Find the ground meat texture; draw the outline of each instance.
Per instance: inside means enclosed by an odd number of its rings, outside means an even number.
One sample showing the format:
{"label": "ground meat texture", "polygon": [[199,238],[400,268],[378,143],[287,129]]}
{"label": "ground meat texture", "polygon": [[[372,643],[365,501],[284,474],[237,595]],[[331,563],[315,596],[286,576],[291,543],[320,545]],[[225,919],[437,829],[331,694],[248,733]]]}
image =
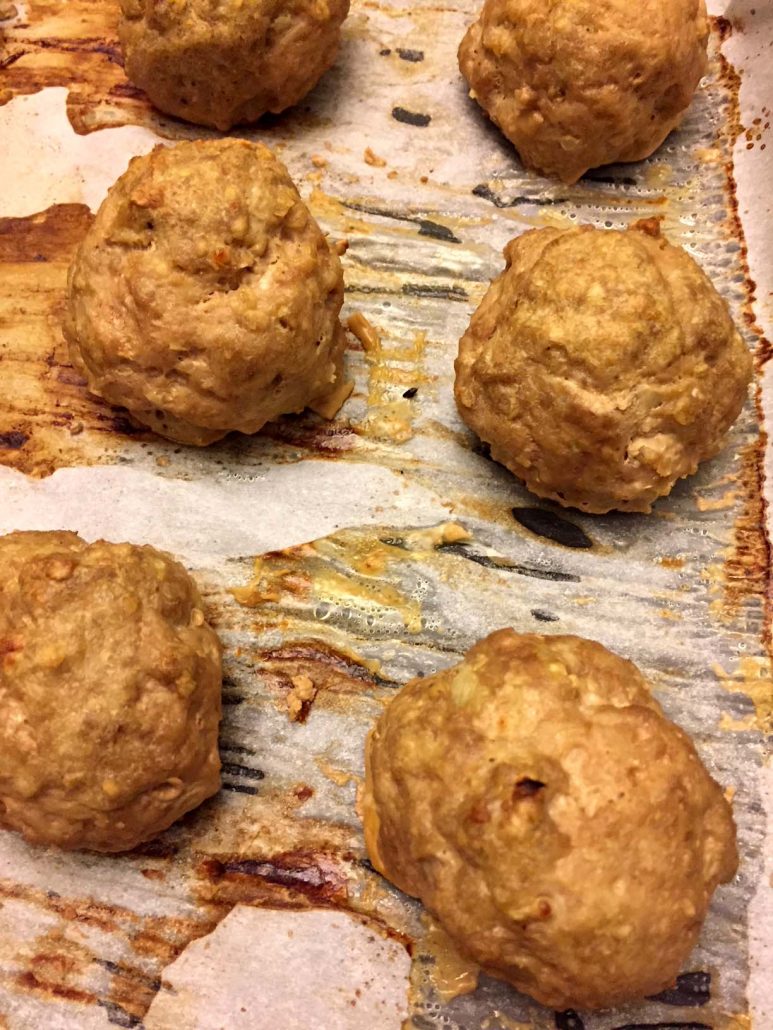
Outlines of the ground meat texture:
{"label": "ground meat texture", "polygon": [[537,495],[596,514],[614,509],[645,512],[681,478],[695,472],[700,462],[715,455],[743,405],[752,373],[752,357],[732,322],[727,306],[693,258],[661,237],[657,222],[642,222],[623,232],[597,230],[587,227],[565,230],[549,228],[527,232],[506,245],[506,270],[493,281],[460,342],[456,368],[455,398],[463,419],[490,446],[492,457],[507,467]]}
{"label": "ground meat texture", "polygon": [[206,622],[199,593],[188,572],[171,557],[152,548],[101,541],[91,544],[68,532],[17,532],[0,538],[0,826],[21,832],[31,843],[110,852],[125,851],[155,836],[219,789],[218,727],[221,709],[221,648],[216,635]]}
{"label": "ground meat texture", "polygon": [[298,103],[334,63],[339,47],[341,26],[349,10],[349,0],[120,0],[119,34],[128,78],[146,92],[158,109],[185,120],[226,131],[236,124],[251,123],[267,112],[278,113]]}
{"label": "ground meat texture", "polygon": [[126,407],[138,421],[173,441],[204,446],[235,430],[251,434],[279,415],[319,406],[324,412],[329,397],[340,391],[344,334],[338,318],[343,298],[343,279],[339,259],[305,206],[283,165],[267,147],[238,140],[184,142],[135,159],[110,191],[71,265],[64,330],[75,367],[87,378],[90,390],[113,404]]}
{"label": "ground meat texture", "polygon": [[593,642],[570,636],[519,635],[508,628],[474,645],[459,665],[406,685],[382,713],[367,743],[363,810],[366,847],[375,867],[402,890],[421,899],[465,953],[487,970],[554,1010],[613,1007],[671,986],[697,940],[714,888],[733,877],[737,864],[733,816],[721,788],[708,774],[687,735],[665,717],[636,667]]}
{"label": "ground meat texture", "polygon": [[557,0],[486,0],[477,21],[470,27],[459,48],[459,65],[469,84],[471,94],[517,149],[525,166],[572,184],[591,168],[617,161],[638,161],[653,153],[682,119],[707,65],[708,22],[704,0]]}

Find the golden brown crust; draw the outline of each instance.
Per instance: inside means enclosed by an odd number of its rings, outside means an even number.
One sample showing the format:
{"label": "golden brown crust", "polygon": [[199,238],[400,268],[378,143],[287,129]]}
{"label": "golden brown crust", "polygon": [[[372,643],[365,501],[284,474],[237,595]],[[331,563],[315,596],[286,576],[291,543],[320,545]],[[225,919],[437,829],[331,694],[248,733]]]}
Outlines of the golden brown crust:
{"label": "golden brown crust", "polygon": [[196,584],[181,565],[156,549],[101,541],[89,545],[73,532],[18,532],[0,538],[0,825],[23,833],[31,843],[106,851],[125,851],[154,836],[219,789],[218,729],[221,706],[221,648],[215,632],[206,624]]}
{"label": "golden brown crust", "polygon": [[254,122],[267,112],[279,113],[302,100],[335,61],[340,41],[340,28],[349,10],[349,0],[130,0],[121,0],[119,31],[128,79],[144,90],[160,110],[195,123],[226,131],[235,125]]}
{"label": "golden brown crust", "polygon": [[735,830],[728,802],[701,762],[687,735],[666,719],[636,667],[593,642],[570,636],[521,635],[502,629],[474,646],[460,665],[408,684],[392,701],[372,731],[367,746],[363,809],[366,846],[376,869],[434,913],[463,950],[489,971],[554,1009],[609,1007],[656,992],[671,984],[695,943],[715,887],[733,876],[737,863]]}
{"label": "golden brown crust", "polygon": [[486,0],[478,20],[470,27],[459,48],[459,64],[473,96],[516,147],[525,166],[572,184],[590,169],[614,161],[639,161],[655,151],[682,119],[707,65],[708,23],[704,0],[645,0],[639,4],[624,0],[551,0]]}
{"label": "golden brown crust", "polygon": [[625,233],[588,228],[532,230],[511,241],[505,249],[506,270],[492,283],[460,342],[456,368],[456,399],[462,417],[491,447],[491,455],[524,481],[533,493],[590,512],[649,511],[656,498],[668,494],[677,480],[695,472],[700,462],[715,455],[744,403],[752,373],[752,358],[731,320],[727,306],[697,264],[680,248],[671,246],[650,223],[638,223]]}
{"label": "golden brown crust", "polygon": [[237,140],[181,143],[135,159],[110,191],[71,266],[64,329],[74,365],[87,377],[90,389],[111,403],[127,407],[137,420],[174,441],[207,445],[234,430],[254,434],[269,420],[313,405],[338,387],[345,339],[338,317],[344,295],[340,261],[305,206],[282,163],[264,146]]}

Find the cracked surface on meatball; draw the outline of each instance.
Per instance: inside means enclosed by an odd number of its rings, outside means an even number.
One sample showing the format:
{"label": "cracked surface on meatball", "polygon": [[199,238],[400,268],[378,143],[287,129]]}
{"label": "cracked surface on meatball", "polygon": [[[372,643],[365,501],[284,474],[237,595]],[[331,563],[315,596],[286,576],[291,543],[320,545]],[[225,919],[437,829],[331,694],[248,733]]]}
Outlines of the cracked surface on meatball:
{"label": "cracked surface on meatball", "polygon": [[456,400],[463,419],[491,448],[491,454],[540,496],[596,514],[617,510],[648,512],[656,498],[668,494],[678,479],[695,472],[700,462],[719,453],[726,433],[743,407],[752,373],[752,358],[732,321],[726,304],[693,259],[661,237],[657,221],[638,222],[625,232],[597,230],[588,226],[565,230],[549,228],[527,232],[506,245],[506,270],[492,283],[460,342],[456,368]]}
{"label": "cracked surface on meatball", "polygon": [[0,538],[0,826],[21,832],[32,843],[110,852],[126,851],[158,834],[220,789],[218,731],[221,707],[221,650],[218,638],[206,622],[197,586],[181,564],[151,547],[85,541],[70,532],[17,532]]}
{"label": "cracked surface on meatball", "polygon": [[338,317],[344,296],[340,261],[300,197],[284,166],[265,145],[230,140],[182,143],[136,158],[109,192],[71,266],[64,328],[74,366],[86,377],[91,391],[113,404],[126,407],[137,420],[165,437],[185,444],[207,445],[235,430],[251,434],[280,415],[312,407],[328,414],[347,394],[340,375],[345,339]]}
{"label": "cracked surface on meatball", "polygon": [[267,112],[278,113],[299,102],[334,63],[339,47],[341,26],[349,10],[349,0],[121,0],[119,30],[128,79],[144,90],[157,108],[176,117],[225,131],[235,125],[253,122]]}
{"label": "cracked surface on meatball", "polygon": [[738,864],[730,803],[702,764],[688,736],[666,718],[636,667],[593,642],[570,636],[521,635],[502,629],[474,646],[459,665],[404,686],[379,719],[367,743],[363,811],[366,846],[374,866],[402,890],[421,899],[461,948],[485,969],[554,1009],[607,1007],[658,992],[672,983],[695,944],[714,889],[732,877]]}
{"label": "cracked surface on meatball", "polygon": [[471,94],[517,149],[525,166],[572,184],[591,168],[617,161],[639,161],[653,153],[682,119],[707,66],[708,22],[704,0],[604,0],[486,0],[478,20],[469,28],[459,48],[459,65],[471,88]]}

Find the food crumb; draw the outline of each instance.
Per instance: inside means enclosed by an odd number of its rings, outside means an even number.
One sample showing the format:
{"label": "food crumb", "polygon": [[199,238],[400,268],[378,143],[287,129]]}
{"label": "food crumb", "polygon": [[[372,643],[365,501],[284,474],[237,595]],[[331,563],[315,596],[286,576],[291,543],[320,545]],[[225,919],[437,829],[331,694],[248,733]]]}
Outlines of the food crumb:
{"label": "food crumb", "polygon": [[315,154],[311,156],[311,162],[315,167],[320,168],[326,168],[328,165],[328,159],[321,155]]}
{"label": "food crumb", "polygon": [[286,702],[290,720],[296,722],[304,722],[318,691],[310,677],[304,674],[291,677],[292,688],[287,695]]}
{"label": "food crumb", "polygon": [[381,341],[378,331],[361,312],[356,312],[348,318],[346,325],[347,327],[359,341],[362,345],[364,350],[369,353],[379,349]]}
{"label": "food crumb", "polygon": [[384,167],[387,162],[382,158],[373,152],[371,148],[367,147],[364,152],[364,159],[367,164],[376,167]]}

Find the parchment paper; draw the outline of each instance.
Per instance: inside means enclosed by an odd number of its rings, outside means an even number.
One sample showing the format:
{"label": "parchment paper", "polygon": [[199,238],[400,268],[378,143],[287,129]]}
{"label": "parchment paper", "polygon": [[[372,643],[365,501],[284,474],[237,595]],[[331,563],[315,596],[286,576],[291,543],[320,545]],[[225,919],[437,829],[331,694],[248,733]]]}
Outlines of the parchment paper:
{"label": "parchment paper", "polygon": [[[412,944],[412,972],[384,980],[390,999],[407,1003],[415,1028],[692,1026],[770,1027],[770,868],[763,867],[772,788],[764,751],[772,692],[767,637],[768,541],[763,529],[763,447],[752,400],[721,455],[645,516],[586,517],[539,503],[485,456],[455,414],[451,389],[456,343],[490,278],[501,270],[503,243],[527,227],[588,221],[613,228],[656,213],[672,241],[684,244],[714,278],[764,368],[771,315],[770,140],[772,11],[761,4],[716,3],[712,68],[682,129],[648,162],[601,170],[569,189],[523,172],[512,150],[466,96],[454,50],[473,14],[470,6],[355,0],[339,64],[300,109],[246,134],[278,148],[320,222],[334,238],[348,238],[346,315],[362,311],[379,331],[382,344],[366,354],[353,336],[348,361],[358,389],[332,425],[304,415],[201,452],[161,442],[87,395],[69,367],[58,327],[66,263],[90,216],[130,157],[162,141],[207,134],[155,115],[123,79],[104,5],[27,0],[6,30],[0,113],[0,528],[72,528],[86,536],[154,543],[177,554],[203,584],[210,616],[226,642],[223,792],[139,854],[112,858],[31,849],[12,834],[0,834],[0,1024],[10,1028],[140,1026],[170,962],[238,905],[357,913],[378,936]],[[628,1010],[587,1016],[555,1015],[486,977],[474,993],[446,1000],[448,959],[420,919],[420,908],[377,878],[364,855],[355,803],[365,735],[386,698],[407,678],[453,663],[476,638],[500,626],[588,635],[638,662],[668,713],[692,734],[711,772],[733,792],[743,862],[737,880],[720,891],[679,991]],[[207,947],[199,1021],[179,1025],[221,1026],[229,1002],[238,1026],[239,981],[248,985],[266,939],[237,915]],[[345,983],[374,974],[365,954],[359,971],[349,932],[327,928],[325,976]],[[297,1019],[314,988],[298,973]],[[454,542],[454,530],[416,531],[443,523],[464,527],[471,539]],[[740,112],[738,76],[719,56],[719,41],[743,75]],[[297,677],[313,681],[312,702],[298,698]]]}

